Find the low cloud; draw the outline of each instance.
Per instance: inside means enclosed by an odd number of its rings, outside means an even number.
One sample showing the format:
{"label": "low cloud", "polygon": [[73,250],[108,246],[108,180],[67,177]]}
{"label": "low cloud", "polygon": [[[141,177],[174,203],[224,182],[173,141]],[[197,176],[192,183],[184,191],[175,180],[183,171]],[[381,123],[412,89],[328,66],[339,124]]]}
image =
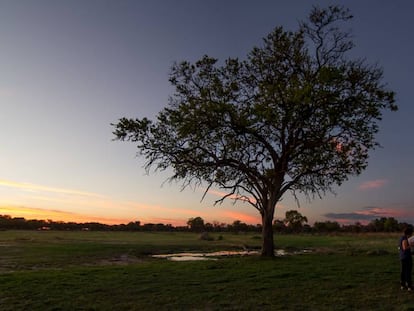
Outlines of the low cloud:
{"label": "low cloud", "polygon": [[356,212],[354,213],[328,213],[324,215],[326,218],[331,219],[337,221],[343,222],[345,220],[357,222],[355,221],[369,221],[373,219],[375,219],[376,218],[370,215],[363,215]]}
{"label": "low cloud", "polygon": [[249,224],[253,224],[253,225],[261,223],[261,220],[259,216],[254,216],[240,212],[230,211],[224,211],[222,215],[230,220],[232,220],[231,222],[238,220],[245,223]]}
{"label": "low cloud", "polygon": [[29,183],[11,181],[9,180],[4,180],[0,179],[0,186],[13,188],[33,192],[44,192],[60,194],[71,195],[100,198],[104,198],[104,196],[96,193],[87,192],[83,191],[76,190],[64,188],[51,187],[47,186]]}
{"label": "low cloud", "polygon": [[388,181],[385,179],[376,179],[378,180],[366,181],[359,185],[359,189],[362,190],[368,190],[381,188],[385,186]]}
{"label": "low cloud", "polygon": [[383,217],[387,218],[392,217],[400,221],[405,221],[413,216],[412,213],[405,209],[397,208],[387,208],[368,206],[370,207],[365,207],[360,210],[354,212],[346,213],[327,213],[322,216],[332,220],[336,221],[340,223],[354,223],[356,222],[367,223],[373,220],[378,219]]}

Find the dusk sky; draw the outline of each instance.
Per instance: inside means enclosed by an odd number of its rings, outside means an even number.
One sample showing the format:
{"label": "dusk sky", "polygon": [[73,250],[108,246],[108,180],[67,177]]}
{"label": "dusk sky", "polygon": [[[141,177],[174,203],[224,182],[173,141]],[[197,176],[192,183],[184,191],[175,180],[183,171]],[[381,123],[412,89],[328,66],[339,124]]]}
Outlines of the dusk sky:
{"label": "dusk sky", "polygon": [[228,223],[238,220],[253,224],[261,223],[258,212],[247,204],[233,204],[229,201],[213,207],[218,192],[214,190],[200,203],[204,188],[181,190],[180,184],[164,183],[170,172],[147,175],[143,167],[144,159],[136,157],[136,147],[132,144],[113,140],[111,124],[123,117],[153,117],[165,107],[173,90],[168,81],[169,70],[174,62],[183,60],[196,61],[206,54],[224,60],[229,57],[244,59],[252,47],[261,45],[262,39],[278,25],[288,30],[297,30],[299,21],[306,18],[313,5],[344,4],[355,17],[346,27],[352,29],[355,45],[352,56],[366,59],[368,63],[379,64],[384,70],[384,82],[395,91],[399,112],[385,112],[377,139],[383,146],[370,153],[369,166],[359,177],[352,177],[333,193],[311,201],[302,200],[300,209],[288,193],[276,210],[275,218],[282,219],[287,210],[295,209],[308,218],[310,225],[315,221],[338,221],[342,223],[368,222],[378,217],[394,217],[400,221],[414,223],[414,171],[413,160],[414,106],[412,102],[414,62],[413,17],[414,1],[387,1],[353,0],[349,1],[209,0],[129,0],[14,1],[0,0],[0,214],[29,219],[48,219],[79,222],[94,221],[111,224],[135,221],[182,225],[190,218],[200,216],[207,222],[218,221]]}

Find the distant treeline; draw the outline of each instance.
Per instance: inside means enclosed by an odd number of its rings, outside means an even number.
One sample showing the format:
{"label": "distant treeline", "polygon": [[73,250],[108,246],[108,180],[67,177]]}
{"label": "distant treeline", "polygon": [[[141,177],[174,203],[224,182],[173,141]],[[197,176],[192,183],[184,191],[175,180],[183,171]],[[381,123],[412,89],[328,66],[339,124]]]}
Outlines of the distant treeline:
{"label": "distant treeline", "polygon": [[[190,218],[187,223],[187,226],[174,226],[170,224],[156,223],[158,224],[148,223],[142,225],[140,221],[130,222],[128,224],[110,225],[94,222],[79,223],[48,220],[27,220],[21,217],[12,217],[8,215],[0,215],[0,230],[39,230],[90,231],[138,231],[197,232],[261,232],[262,228],[261,224],[253,225],[247,224],[237,220],[230,224],[216,222],[210,223],[205,223],[201,217]],[[358,222],[351,225],[342,225],[335,221],[315,222],[313,226],[306,224],[306,217],[302,217],[301,221],[296,222],[284,220],[275,220],[273,226],[276,233],[299,233],[352,232],[356,233],[363,232],[401,232],[408,224],[399,222],[393,217],[382,218],[376,219],[365,225]]]}

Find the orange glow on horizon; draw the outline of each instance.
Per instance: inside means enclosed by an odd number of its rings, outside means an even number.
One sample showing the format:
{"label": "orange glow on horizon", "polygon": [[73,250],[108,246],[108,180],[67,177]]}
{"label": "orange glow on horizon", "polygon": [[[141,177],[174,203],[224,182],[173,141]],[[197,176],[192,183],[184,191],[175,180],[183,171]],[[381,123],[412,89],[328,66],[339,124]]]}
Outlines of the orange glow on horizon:
{"label": "orange glow on horizon", "polygon": [[104,224],[110,225],[121,224],[125,224],[134,220],[109,218],[86,215],[56,210],[36,208],[29,207],[7,206],[0,206],[0,215],[8,215],[12,217],[23,217],[28,220],[34,219],[43,220],[48,220],[68,222],[86,223],[87,222],[98,222]]}
{"label": "orange glow on horizon", "polygon": [[[11,217],[23,217],[28,220],[34,219],[81,223],[94,222],[110,225],[123,224],[138,221],[142,224],[150,223],[177,226],[186,226],[188,219],[195,217],[202,217],[205,223],[217,222],[230,224],[237,220],[249,224],[255,225],[261,222],[260,215],[254,216],[247,212],[230,210],[226,208],[210,209],[192,209],[158,205],[150,205],[139,202],[117,200],[102,194],[73,189],[54,187],[30,183],[0,179],[0,186],[20,190],[22,195],[16,200],[5,197],[0,204],[0,215],[7,215]],[[211,195],[222,196],[226,194],[216,191],[209,191]]]}
{"label": "orange glow on horizon", "polygon": [[[46,220],[81,223],[94,222],[110,225],[126,224],[132,221],[139,221],[143,224],[154,223],[152,224],[157,224],[161,223],[165,225],[180,226],[186,226],[189,217],[185,219],[176,219],[164,217],[164,218],[155,217],[139,219],[111,218],[87,215],[57,210],[37,208],[21,206],[0,206],[0,215],[7,215],[13,217],[22,217],[27,220],[31,220],[35,219],[40,220]],[[243,213],[223,210],[221,217],[223,222],[227,221],[229,225],[234,221],[238,220],[245,223],[255,225],[261,223],[260,217],[257,217]],[[204,215],[202,217],[206,223],[213,222],[203,217]],[[194,215],[198,213],[193,210]]]}

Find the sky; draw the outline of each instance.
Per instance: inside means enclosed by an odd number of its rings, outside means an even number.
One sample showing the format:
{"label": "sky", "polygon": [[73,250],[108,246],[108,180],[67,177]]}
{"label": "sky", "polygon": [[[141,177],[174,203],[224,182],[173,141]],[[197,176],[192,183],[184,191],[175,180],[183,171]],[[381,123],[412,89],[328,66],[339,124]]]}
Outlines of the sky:
{"label": "sky", "polygon": [[201,201],[204,188],[182,190],[179,184],[165,182],[172,172],[160,172],[148,175],[143,168],[144,159],[136,156],[136,147],[132,144],[113,140],[112,125],[121,117],[154,118],[167,104],[173,89],[167,80],[173,63],[185,60],[194,62],[206,54],[221,60],[231,57],[244,58],[254,46],[260,46],[263,38],[277,26],[293,31],[297,30],[298,22],[306,18],[313,5],[324,7],[334,4],[346,5],[355,17],[346,27],[353,31],[355,46],[351,55],[382,67],[388,88],[395,91],[399,112],[385,112],[377,139],[383,146],[370,153],[369,166],[360,176],[352,177],[333,193],[311,201],[301,200],[300,208],[290,195],[286,194],[276,209],[275,219],[283,219],[287,210],[297,209],[311,224],[317,221],[337,221],[341,223],[368,222],[379,217],[393,217],[402,222],[414,223],[414,175],[413,160],[414,107],[412,101],[414,62],[413,18],[414,2],[402,0],[389,1],[359,0],[340,1],[218,0],[176,0],[172,1],[150,0],[70,0],[0,0],[0,214],[29,219],[45,219],[82,222],[95,221],[110,224],[133,222],[184,225],[189,218],[201,216],[206,222],[231,223],[237,219],[254,225],[261,222],[258,212],[247,204],[227,202],[214,206],[219,192],[212,191]]}

